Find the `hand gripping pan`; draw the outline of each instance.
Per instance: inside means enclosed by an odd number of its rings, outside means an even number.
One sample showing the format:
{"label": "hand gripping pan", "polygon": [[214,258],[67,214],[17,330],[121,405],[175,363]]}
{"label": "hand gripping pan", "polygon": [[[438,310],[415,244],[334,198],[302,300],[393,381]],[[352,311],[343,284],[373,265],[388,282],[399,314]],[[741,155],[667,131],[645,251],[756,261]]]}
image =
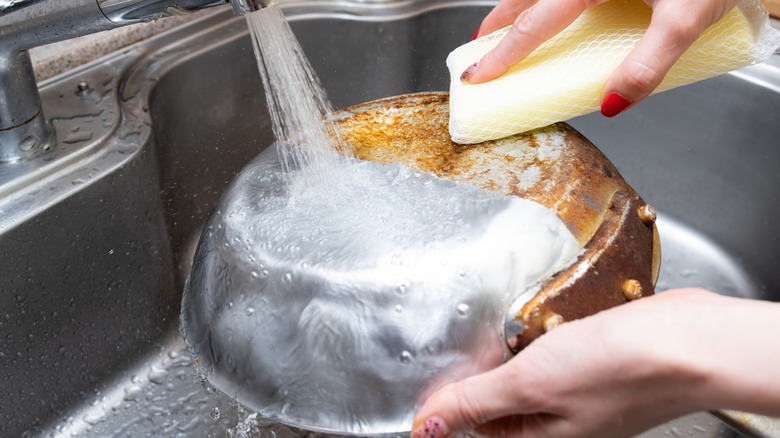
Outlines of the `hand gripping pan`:
{"label": "hand gripping pan", "polygon": [[[201,237],[184,297],[181,320],[186,342],[206,378],[220,391],[266,418],[304,429],[346,435],[376,435],[409,432],[416,405],[430,391],[448,381],[491,369],[555,326],[653,293],[661,256],[653,213],[599,150],[568,125],[562,123],[503,139],[467,146],[451,143],[448,133],[448,97],[446,93],[422,93],[382,99],[338,111],[332,116],[343,139],[353,146],[356,158],[382,164],[398,163],[441,178],[473,186],[475,190],[532,200],[555,214],[575,238],[580,250],[564,267],[524,290],[517,290],[507,304],[490,299],[477,287],[465,287],[460,279],[423,271],[420,278],[398,284],[388,273],[357,262],[352,270],[334,260],[311,267],[280,250],[245,237],[253,216],[263,216],[264,210],[244,206],[259,205],[282,189],[257,176],[274,165],[275,152],[270,148],[243,170],[223,196]],[[343,239],[348,261],[368,242],[354,242],[346,232],[328,238]],[[305,220],[300,245],[307,245]],[[318,212],[306,212],[316,222]]]}

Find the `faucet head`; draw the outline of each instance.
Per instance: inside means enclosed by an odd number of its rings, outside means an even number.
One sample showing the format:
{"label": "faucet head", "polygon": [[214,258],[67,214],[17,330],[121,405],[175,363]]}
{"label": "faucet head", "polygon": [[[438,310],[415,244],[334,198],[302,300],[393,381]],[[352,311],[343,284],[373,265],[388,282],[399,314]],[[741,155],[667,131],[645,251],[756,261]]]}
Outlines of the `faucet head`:
{"label": "faucet head", "polygon": [[209,7],[223,5],[231,0],[98,0],[98,6],[106,17],[112,22],[117,25],[125,25],[140,22],[147,22],[174,15],[185,15]]}
{"label": "faucet head", "polygon": [[262,9],[277,3],[277,0],[230,0],[232,5],[234,14],[237,15],[243,15],[247,13]]}

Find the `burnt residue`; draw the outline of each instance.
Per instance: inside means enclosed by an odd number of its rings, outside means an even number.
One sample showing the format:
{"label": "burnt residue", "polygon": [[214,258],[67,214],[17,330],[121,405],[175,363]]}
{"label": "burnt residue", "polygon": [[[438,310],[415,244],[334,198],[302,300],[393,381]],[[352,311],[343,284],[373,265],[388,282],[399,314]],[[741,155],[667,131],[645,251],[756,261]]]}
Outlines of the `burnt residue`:
{"label": "burnt residue", "polygon": [[449,113],[447,93],[420,93],[389,98],[355,106],[337,113],[336,121],[342,138],[352,145],[356,158],[383,163],[399,162],[444,178],[472,184],[478,187],[533,200],[555,211],[583,246],[595,232],[614,192],[623,189],[631,190],[614,167],[596,147],[578,132],[563,122],[525,133],[472,145],[462,145],[452,142],[448,130]]}

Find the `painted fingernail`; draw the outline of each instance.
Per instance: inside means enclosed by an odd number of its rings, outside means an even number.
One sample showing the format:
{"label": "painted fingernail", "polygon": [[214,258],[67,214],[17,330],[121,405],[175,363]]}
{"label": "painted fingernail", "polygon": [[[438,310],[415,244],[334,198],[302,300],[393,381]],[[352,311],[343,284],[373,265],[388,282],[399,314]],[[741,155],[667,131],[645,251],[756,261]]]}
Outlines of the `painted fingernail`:
{"label": "painted fingernail", "polygon": [[477,39],[478,36],[481,28],[480,26],[475,32],[473,35],[471,40],[473,41],[473,40]]}
{"label": "painted fingernail", "polygon": [[475,64],[470,65],[462,74],[460,78],[462,82],[468,82],[469,80],[473,75],[476,71],[478,67],[478,63],[473,63]]}
{"label": "painted fingernail", "polygon": [[448,434],[447,428],[443,420],[437,415],[426,420],[425,423],[414,429],[411,434],[411,438],[445,438]]}
{"label": "painted fingernail", "polygon": [[616,93],[613,92],[606,97],[603,101],[601,107],[601,113],[605,116],[610,118],[615,116],[619,114],[627,108],[632,102]]}

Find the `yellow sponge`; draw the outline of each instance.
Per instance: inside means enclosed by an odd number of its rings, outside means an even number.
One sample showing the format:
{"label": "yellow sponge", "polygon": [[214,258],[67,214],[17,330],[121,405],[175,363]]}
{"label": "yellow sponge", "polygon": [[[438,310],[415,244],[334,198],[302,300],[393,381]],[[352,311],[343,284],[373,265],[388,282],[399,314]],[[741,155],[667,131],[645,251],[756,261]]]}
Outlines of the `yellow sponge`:
{"label": "yellow sponge", "polygon": [[[592,112],[599,108],[602,89],[608,77],[633,48],[648,26],[652,11],[642,0],[611,0],[595,8],[587,10],[568,28],[541,46],[527,58],[514,66],[498,79],[483,84],[467,84],[460,81],[460,74],[496,45],[507,32],[506,28],[461,46],[450,54],[447,61],[451,76],[450,101],[450,133],[454,142],[468,144],[500,138]],[[757,61],[756,47],[759,36],[769,25],[755,22],[762,19],[766,22],[765,14],[740,5],[707,30],[674,66],[656,91],[662,91],[728,72]],[[764,48],[760,56],[768,57],[771,51]]]}

